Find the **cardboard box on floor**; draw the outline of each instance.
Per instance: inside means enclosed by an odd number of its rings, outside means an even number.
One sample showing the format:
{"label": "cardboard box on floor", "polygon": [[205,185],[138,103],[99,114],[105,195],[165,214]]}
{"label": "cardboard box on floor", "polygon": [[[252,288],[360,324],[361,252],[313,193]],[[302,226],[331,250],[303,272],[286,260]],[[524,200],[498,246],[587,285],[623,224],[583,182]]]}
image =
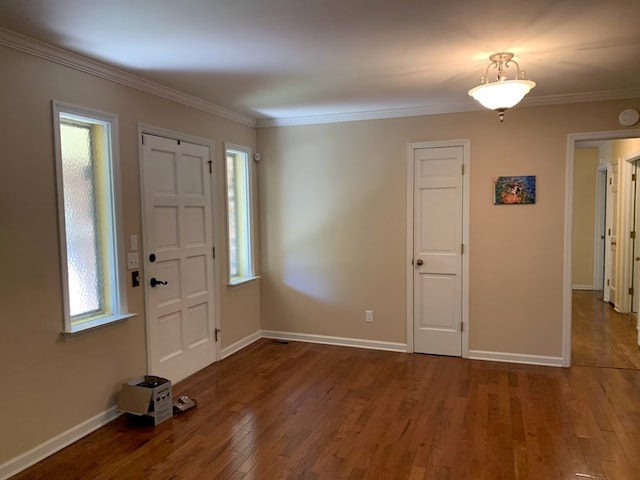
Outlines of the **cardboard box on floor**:
{"label": "cardboard box on floor", "polygon": [[122,385],[121,391],[118,403],[118,409],[129,413],[135,415],[147,417],[152,420],[153,426],[157,425],[173,416],[171,383],[170,380],[161,377],[153,376],[141,376],[133,379]]}

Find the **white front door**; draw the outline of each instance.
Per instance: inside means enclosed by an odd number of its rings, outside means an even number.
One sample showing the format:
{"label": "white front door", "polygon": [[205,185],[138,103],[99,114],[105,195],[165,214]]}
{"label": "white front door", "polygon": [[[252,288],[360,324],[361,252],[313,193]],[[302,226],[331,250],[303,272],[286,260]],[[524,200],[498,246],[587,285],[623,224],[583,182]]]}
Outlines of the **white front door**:
{"label": "white front door", "polygon": [[414,352],[458,356],[462,355],[462,252],[463,230],[463,170],[464,151],[462,146],[419,148],[414,150],[413,223],[413,284]]}
{"label": "white front door", "polygon": [[210,151],[208,147],[145,134],[142,138],[142,165],[144,245],[144,279],[146,303],[149,373],[167,378],[175,383],[214,362],[216,357],[214,313],[214,299],[212,207],[210,170]]}

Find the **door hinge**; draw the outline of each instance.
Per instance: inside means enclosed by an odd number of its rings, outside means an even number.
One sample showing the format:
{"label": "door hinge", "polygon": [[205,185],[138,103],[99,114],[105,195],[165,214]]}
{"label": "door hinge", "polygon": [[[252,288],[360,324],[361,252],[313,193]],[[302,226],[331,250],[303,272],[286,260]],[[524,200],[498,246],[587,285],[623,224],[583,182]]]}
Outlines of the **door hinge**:
{"label": "door hinge", "polygon": [[464,332],[464,322],[460,322],[460,328],[461,332]]}
{"label": "door hinge", "polygon": [[141,141],[142,145],[145,145],[145,135],[143,135],[145,134],[141,135]]}
{"label": "door hinge", "polygon": [[630,237],[631,239],[635,239],[636,237],[636,233],[635,231],[631,231],[630,233]]}
{"label": "door hinge", "polygon": [[609,227],[608,231],[608,235],[611,235],[611,230]]}
{"label": "door hinge", "polygon": [[212,160],[209,160],[208,163],[209,169],[209,173],[212,174],[212,162],[213,164]]}
{"label": "door hinge", "polygon": [[462,243],[461,246],[461,255],[465,254],[464,253],[464,243]]}
{"label": "door hinge", "polygon": [[465,166],[463,163],[461,166],[461,174],[464,175],[465,173]]}
{"label": "door hinge", "polygon": [[610,286],[610,279],[607,279],[607,286]]}
{"label": "door hinge", "polygon": [[633,295],[634,293],[634,288],[632,287],[628,289],[628,293],[629,295]]}
{"label": "door hinge", "polygon": [[212,248],[212,254],[214,260],[216,258],[216,254],[215,247]]}
{"label": "door hinge", "polygon": [[219,336],[219,335],[222,331],[221,329],[215,328],[214,332],[214,336],[215,342],[218,342]]}
{"label": "door hinge", "polygon": [[612,178],[609,178],[609,185],[612,185]]}
{"label": "door hinge", "polygon": [[632,174],[632,182],[635,182],[637,179],[637,174],[633,173],[635,174]]}

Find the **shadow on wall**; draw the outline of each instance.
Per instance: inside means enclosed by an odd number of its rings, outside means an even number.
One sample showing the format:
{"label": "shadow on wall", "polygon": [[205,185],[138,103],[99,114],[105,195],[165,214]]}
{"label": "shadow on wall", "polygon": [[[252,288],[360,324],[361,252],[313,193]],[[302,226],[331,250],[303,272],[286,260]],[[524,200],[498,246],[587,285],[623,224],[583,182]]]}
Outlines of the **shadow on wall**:
{"label": "shadow on wall", "polygon": [[[269,184],[275,191],[267,192],[272,207],[263,220],[266,230],[263,234],[266,241],[265,269],[268,273],[263,280],[265,302],[263,328],[274,330],[356,338],[371,338],[375,336],[385,340],[390,339],[373,333],[382,328],[392,332],[395,341],[405,342],[405,223],[404,198],[391,198],[400,189],[391,184],[383,169],[363,173],[358,165],[350,165],[341,157],[324,163],[296,161],[280,167],[281,177]],[[367,308],[376,311],[375,327],[364,322],[364,312]],[[404,163],[399,180],[404,180]]]}

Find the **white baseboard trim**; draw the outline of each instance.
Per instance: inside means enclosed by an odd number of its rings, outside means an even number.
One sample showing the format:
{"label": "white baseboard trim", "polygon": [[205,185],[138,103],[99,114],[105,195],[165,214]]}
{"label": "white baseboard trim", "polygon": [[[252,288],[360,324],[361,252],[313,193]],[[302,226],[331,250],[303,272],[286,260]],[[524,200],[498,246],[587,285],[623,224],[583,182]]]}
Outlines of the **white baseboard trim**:
{"label": "white baseboard trim", "polygon": [[261,338],[262,338],[260,330],[250,335],[221,350],[221,356],[220,360],[224,359],[248,346]]}
{"label": "white baseboard trim", "polygon": [[522,364],[548,366],[559,367],[563,367],[563,361],[562,357],[555,357],[509,353],[485,351],[473,350],[469,350],[469,359],[481,360]]}
{"label": "white baseboard trim", "polygon": [[101,427],[112,421],[123,413],[114,406],[56,436],[46,441],[40,445],[8,461],[0,466],[0,479],[4,480],[22,471],[43,459],[55,453]]}
{"label": "white baseboard trim", "polygon": [[265,338],[281,340],[300,341],[314,343],[362,348],[398,352],[407,352],[407,344],[403,343],[399,343],[349,338],[287,332],[263,330],[262,337]]}
{"label": "white baseboard trim", "polygon": [[572,285],[572,289],[575,290],[595,290],[594,286],[592,285]]}

